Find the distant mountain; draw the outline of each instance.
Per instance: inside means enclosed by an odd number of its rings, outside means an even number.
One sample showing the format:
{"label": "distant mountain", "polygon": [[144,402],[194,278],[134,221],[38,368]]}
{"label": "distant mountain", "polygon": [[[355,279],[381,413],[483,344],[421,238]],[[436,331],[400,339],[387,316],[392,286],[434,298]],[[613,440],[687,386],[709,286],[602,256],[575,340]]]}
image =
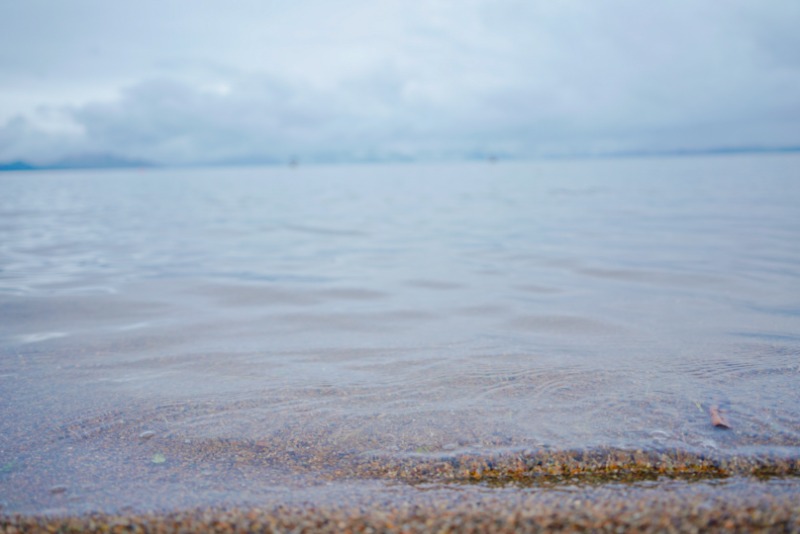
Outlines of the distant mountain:
{"label": "distant mountain", "polygon": [[46,170],[65,169],[91,169],[114,168],[130,168],[153,167],[157,165],[146,160],[128,158],[114,154],[108,153],[87,153],[72,155],[50,163],[34,164],[20,160],[5,163],[0,161],[0,171]]}
{"label": "distant mountain", "polygon": [[67,157],[45,167],[52,169],[91,168],[116,168],[139,167],[151,167],[155,166],[153,163],[145,160],[129,158],[110,153],[89,153],[85,154],[78,154]]}
{"label": "distant mountain", "polygon": [[729,146],[711,147],[695,149],[676,149],[654,150],[639,150],[612,152],[595,155],[601,157],[667,157],[700,156],[728,155],[745,154],[793,153],[800,152],[800,146],[790,145],[786,146],[767,147],[763,146]]}
{"label": "distant mountain", "polygon": [[0,162],[0,171],[12,171],[33,170],[38,168],[26,162],[18,160],[6,163]]}
{"label": "distant mountain", "polygon": [[[537,159],[627,158],[632,157],[683,157],[709,155],[729,155],[755,153],[800,153],[800,145],[771,147],[755,146],[711,147],[692,149],[631,150],[627,151],[530,155],[526,156],[509,152],[476,150],[441,158],[444,161],[485,161],[489,162]],[[33,163],[22,160],[0,162],[0,171],[88,169],[140,168],[158,167],[162,165],[147,160],[124,157],[113,153],[84,153],[73,155],[47,163]],[[357,163],[395,163],[419,161],[431,161],[431,157],[416,157],[399,154],[355,154],[345,155],[325,154],[303,159],[303,163],[320,164]],[[298,158],[287,159],[271,157],[254,157],[249,157],[207,162],[198,166],[286,165],[294,166],[298,164]]]}

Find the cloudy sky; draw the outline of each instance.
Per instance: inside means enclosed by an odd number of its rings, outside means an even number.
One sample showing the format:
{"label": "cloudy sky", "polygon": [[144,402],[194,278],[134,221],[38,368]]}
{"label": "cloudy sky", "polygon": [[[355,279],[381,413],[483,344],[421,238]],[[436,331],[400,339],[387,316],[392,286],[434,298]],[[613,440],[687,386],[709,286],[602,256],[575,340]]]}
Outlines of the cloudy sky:
{"label": "cloudy sky", "polygon": [[236,162],[349,161],[380,159],[456,159],[484,154],[519,157],[727,148],[800,146],[800,3],[796,0],[673,0],[655,3],[636,0],[273,0],[140,0],[133,2],[98,0],[0,0],[0,161],[24,160],[44,164],[94,153],[176,165]]}

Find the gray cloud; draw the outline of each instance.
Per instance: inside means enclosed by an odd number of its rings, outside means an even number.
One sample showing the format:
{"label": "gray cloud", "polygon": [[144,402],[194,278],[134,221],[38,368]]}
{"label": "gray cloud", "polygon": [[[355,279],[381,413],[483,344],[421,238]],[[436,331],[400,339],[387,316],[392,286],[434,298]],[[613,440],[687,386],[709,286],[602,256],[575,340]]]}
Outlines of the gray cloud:
{"label": "gray cloud", "polygon": [[301,1],[287,6],[266,2],[239,2],[224,8],[214,2],[120,4],[85,0],[56,4],[34,0],[0,6],[0,31],[18,44],[19,54],[0,54],[0,122],[0,159],[54,160],[78,153],[110,153],[171,164],[302,159],[428,158],[459,157],[481,151],[521,156],[642,150],[698,149],[719,147],[800,145],[800,38],[796,29],[800,12],[797,2],[683,1],[656,4],[627,1],[480,1],[413,3],[390,1],[378,3]]}

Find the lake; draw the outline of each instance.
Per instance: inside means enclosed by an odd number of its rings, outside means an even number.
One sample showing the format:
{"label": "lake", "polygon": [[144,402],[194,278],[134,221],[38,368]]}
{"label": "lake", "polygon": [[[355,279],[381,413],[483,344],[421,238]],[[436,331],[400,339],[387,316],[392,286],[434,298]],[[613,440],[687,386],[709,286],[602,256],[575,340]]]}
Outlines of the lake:
{"label": "lake", "polygon": [[611,457],[663,467],[682,461],[747,476],[759,470],[797,473],[800,441],[800,155],[790,154],[493,163],[116,170],[2,173],[0,187],[0,512],[32,514],[137,511],[264,502],[338,501],[345,492],[393,497],[426,483],[520,477],[528,488],[550,463],[557,479],[568,470],[588,473]]}

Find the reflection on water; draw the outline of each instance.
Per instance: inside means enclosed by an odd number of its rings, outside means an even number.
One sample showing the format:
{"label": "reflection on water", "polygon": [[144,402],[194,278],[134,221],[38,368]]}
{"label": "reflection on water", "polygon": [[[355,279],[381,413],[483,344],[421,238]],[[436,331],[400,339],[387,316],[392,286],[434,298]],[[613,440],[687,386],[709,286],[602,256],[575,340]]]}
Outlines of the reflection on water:
{"label": "reflection on water", "polygon": [[[0,389],[4,397],[0,422],[0,500],[8,510],[46,510],[65,483],[73,496],[63,506],[90,510],[89,496],[105,495],[102,508],[236,501],[294,485],[317,486],[323,471],[335,480],[337,465],[362,466],[368,456],[401,463],[409,458],[466,455],[478,458],[536,450],[677,450],[692,454],[800,456],[800,209],[800,157],[780,156],[468,165],[8,173],[0,176]],[[184,494],[183,500],[147,500],[148,491],[166,481]],[[712,405],[723,410],[733,429],[714,429],[707,412]]]}

